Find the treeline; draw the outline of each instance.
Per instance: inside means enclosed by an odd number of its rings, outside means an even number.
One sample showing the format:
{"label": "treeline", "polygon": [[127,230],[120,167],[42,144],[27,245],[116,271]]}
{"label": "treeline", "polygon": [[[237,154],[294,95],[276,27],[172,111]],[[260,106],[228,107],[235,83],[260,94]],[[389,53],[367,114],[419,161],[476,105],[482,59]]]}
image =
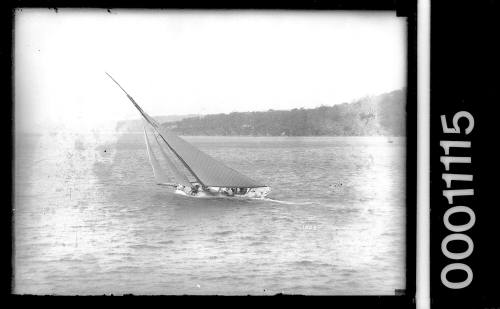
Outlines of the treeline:
{"label": "treeline", "polygon": [[372,135],[405,136],[406,102],[405,88],[376,96],[366,97],[350,103],[346,103],[330,106],[321,106],[313,109],[273,110],[262,112],[235,112],[228,114],[218,114],[185,118],[178,121],[165,123],[162,125],[181,135],[239,135],[262,136],[361,136]]}
{"label": "treeline", "polygon": [[[116,131],[123,132],[131,133],[133,132],[137,133],[138,132],[142,132],[144,123],[143,119],[135,119],[133,120],[126,120],[118,121],[115,128]],[[160,123],[172,122],[179,121],[185,118],[190,118],[198,116],[193,114],[191,115],[180,115],[158,116],[151,116]]]}

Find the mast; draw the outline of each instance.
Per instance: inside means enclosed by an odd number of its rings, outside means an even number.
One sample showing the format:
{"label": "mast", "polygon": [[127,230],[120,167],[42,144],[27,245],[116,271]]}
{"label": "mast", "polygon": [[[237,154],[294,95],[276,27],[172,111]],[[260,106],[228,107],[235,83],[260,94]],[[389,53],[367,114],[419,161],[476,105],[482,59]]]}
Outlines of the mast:
{"label": "mast", "polygon": [[142,110],[142,109],[135,101],[125,90],[109,73],[105,72],[113,81],[113,82],[117,84],[120,89],[126,94],[129,99],[138,110],[147,122],[151,125],[166,144],[169,148],[176,156],[181,162],[196,179],[203,187],[207,187],[206,186],[199,178],[194,172],[191,168],[182,158],[170,145],[165,139],[162,135],[159,130],[160,125],[151,117]]}
{"label": "mast", "polygon": [[105,72],[118,86],[127,96],[129,99],[139,111],[144,118],[158,131],[159,124],[142,110],[142,109],[135,101],[124,89],[109,73]]}

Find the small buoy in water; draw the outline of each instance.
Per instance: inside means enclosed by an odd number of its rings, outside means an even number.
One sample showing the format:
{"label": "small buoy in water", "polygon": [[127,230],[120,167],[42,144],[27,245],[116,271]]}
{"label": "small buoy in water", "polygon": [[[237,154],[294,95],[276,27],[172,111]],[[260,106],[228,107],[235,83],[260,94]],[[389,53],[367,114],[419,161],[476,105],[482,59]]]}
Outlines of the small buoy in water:
{"label": "small buoy in water", "polygon": [[202,287],[198,284],[196,285],[198,289],[199,288]]}

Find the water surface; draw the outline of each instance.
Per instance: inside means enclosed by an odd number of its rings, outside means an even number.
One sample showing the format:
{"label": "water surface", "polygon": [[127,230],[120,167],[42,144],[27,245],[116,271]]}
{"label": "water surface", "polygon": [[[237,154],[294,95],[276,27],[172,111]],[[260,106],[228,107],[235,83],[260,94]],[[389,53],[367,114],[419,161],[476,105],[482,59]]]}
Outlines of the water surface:
{"label": "water surface", "polygon": [[155,185],[142,134],[60,134],[47,135],[16,134],[14,234],[15,238],[15,292],[37,294],[271,294],[279,293],[306,294],[394,294],[394,289],[405,289],[405,139],[380,137],[185,137],[188,141],[237,170],[272,187],[268,200],[197,199],[173,194],[170,189]]}

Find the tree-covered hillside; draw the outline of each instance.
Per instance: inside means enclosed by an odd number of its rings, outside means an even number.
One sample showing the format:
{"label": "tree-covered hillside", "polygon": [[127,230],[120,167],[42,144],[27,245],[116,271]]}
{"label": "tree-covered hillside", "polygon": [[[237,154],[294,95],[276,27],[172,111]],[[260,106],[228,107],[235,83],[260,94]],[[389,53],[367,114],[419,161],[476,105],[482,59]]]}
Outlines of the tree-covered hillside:
{"label": "tree-covered hillside", "polygon": [[[115,128],[116,131],[132,133],[133,132],[142,132],[144,123],[143,119],[136,119],[132,120],[126,120],[118,121]],[[181,120],[185,118],[191,118],[199,115],[180,115],[158,116],[151,116],[160,123],[174,122]]]}
{"label": "tree-covered hillside", "polygon": [[228,114],[220,114],[191,117],[177,121],[164,123],[165,127],[174,131],[181,135],[240,135],[263,136],[359,136],[374,135],[405,136],[406,100],[406,94],[404,89],[376,96],[366,97],[350,103],[346,103],[330,106],[321,106],[313,109],[273,110],[262,112],[235,112]]}

